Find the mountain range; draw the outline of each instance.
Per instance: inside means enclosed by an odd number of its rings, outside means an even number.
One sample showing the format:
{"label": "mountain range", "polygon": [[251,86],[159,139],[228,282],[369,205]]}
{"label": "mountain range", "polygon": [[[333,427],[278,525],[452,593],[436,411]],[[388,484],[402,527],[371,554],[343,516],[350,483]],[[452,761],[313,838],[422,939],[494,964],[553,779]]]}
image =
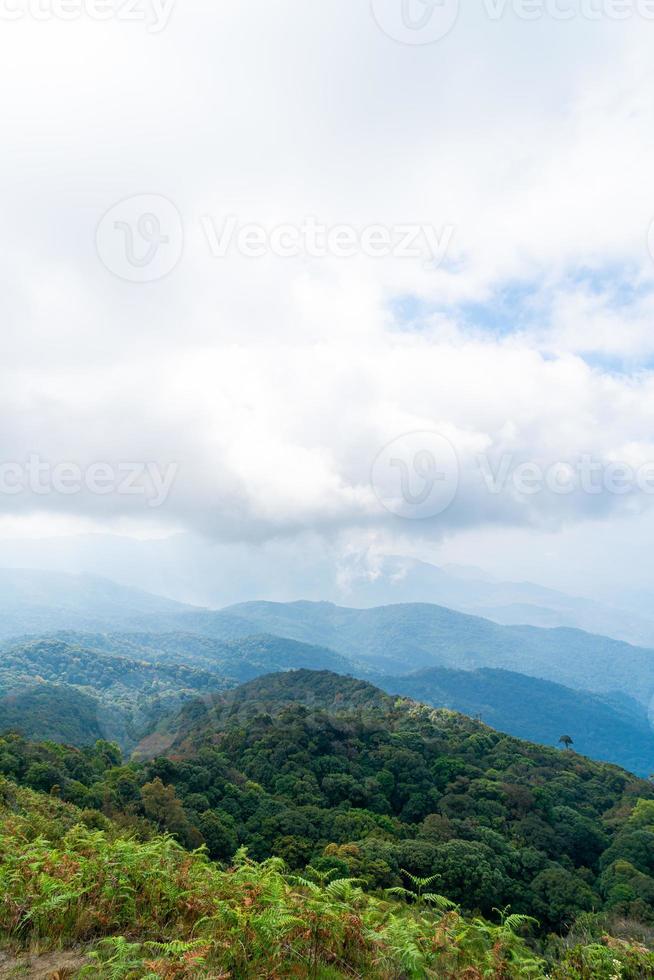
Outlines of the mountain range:
{"label": "mountain range", "polygon": [[0,569],[0,639],[28,634],[32,635],[68,629],[81,630],[108,630],[136,624],[141,616],[183,613],[192,607],[141,590],[125,586],[104,578],[85,574],[72,574],[20,568]]}
{"label": "mountain range", "polygon": [[557,745],[562,735],[571,734],[576,752],[598,759],[614,762],[642,776],[649,776],[654,768],[654,734],[646,712],[640,703],[624,695],[600,696],[506,670],[484,668],[471,671],[461,671],[442,668],[429,668],[399,677],[380,676],[374,680],[386,692],[410,697],[435,707],[446,707],[481,720],[497,730],[544,745]]}
{"label": "mountain range", "polygon": [[301,601],[292,603],[248,602],[216,612],[202,611],[151,619],[151,629],[179,629],[220,639],[263,632],[329,648],[364,665],[374,673],[401,673],[432,666],[472,669],[483,667],[504,668],[601,694],[623,692],[648,707],[654,695],[654,651],[568,627],[551,629],[526,626],[502,626],[483,619],[427,603],[400,604],[369,609],[342,608],[333,604]]}
{"label": "mountain range", "polygon": [[280,540],[266,545],[215,543],[191,534],[180,534],[162,539],[138,540],[117,535],[95,534],[22,541],[0,540],[0,566],[29,570],[32,566],[49,570],[51,574],[72,573],[105,578],[124,585],[204,608],[223,608],[254,597],[268,601],[327,600],[336,604],[363,608],[409,602],[433,603],[509,625],[578,628],[643,646],[654,647],[654,597],[650,594],[621,589],[617,582],[609,595],[604,589],[595,595],[566,594],[556,585],[548,588],[528,581],[501,581],[479,568],[449,564],[441,566],[405,555],[379,554],[367,549],[344,553],[325,548],[324,542],[308,534],[297,547]]}
{"label": "mountain range", "polygon": [[620,764],[644,776],[654,770],[654,742],[648,714],[654,691],[654,652],[576,629],[506,626],[429,603],[410,603],[362,609],[347,608],[324,602],[247,602],[216,611],[189,606],[93,577],[7,570],[0,573],[0,729],[14,728],[37,738],[55,738],[81,745],[102,735],[129,749],[187,702],[274,671],[305,669],[330,671],[372,681],[391,694],[401,694],[438,707],[445,706],[478,717],[502,731],[545,744],[556,744],[561,735],[569,734],[580,753]]}

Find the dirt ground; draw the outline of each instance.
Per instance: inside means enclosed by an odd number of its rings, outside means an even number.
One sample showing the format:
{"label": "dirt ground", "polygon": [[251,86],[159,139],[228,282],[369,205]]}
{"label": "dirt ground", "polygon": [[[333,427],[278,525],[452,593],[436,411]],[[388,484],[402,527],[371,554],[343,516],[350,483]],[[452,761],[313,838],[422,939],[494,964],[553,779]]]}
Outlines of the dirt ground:
{"label": "dirt ground", "polygon": [[13,956],[0,952],[0,980],[21,980],[21,978],[30,978],[30,980],[68,980],[88,961],[83,951],[62,951],[39,954],[23,954],[19,956]]}

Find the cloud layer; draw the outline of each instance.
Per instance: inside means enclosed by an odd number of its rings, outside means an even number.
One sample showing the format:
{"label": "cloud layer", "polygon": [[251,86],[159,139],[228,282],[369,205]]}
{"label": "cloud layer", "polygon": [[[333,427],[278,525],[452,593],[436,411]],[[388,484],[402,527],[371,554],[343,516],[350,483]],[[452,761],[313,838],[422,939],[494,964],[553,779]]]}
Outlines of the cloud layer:
{"label": "cloud layer", "polygon": [[[513,483],[489,493],[478,462],[575,466],[586,456],[603,467],[627,463],[635,471],[652,461],[654,265],[648,247],[652,195],[654,83],[650,39],[654,24],[640,20],[523,21],[510,10],[492,21],[483,7],[462,9],[453,31],[432,46],[400,45],[380,31],[366,2],[218,4],[178,3],[165,29],[152,35],[141,22],[91,20],[5,23],[0,38],[4,153],[0,171],[6,189],[0,247],[5,274],[0,432],[1,461],[19,461],[36,452],[53,464],[144,461],[180,466],[175,488],[156,512],[132,494],[2,495],[5,521],[38,512],[108,527],[128,518],[136,528],[192,529],[224,541],[259,541],[306,532],[430,542],[491,526],[557,529],[585,520],[634,519],[648,511],[652,495],[638,491],[521,494]],[[299,230],[308,219],[361,234],[372,227],[428,226],[439,237],[449,228],[446,254],[432,257],[245,254],[237,246],[218,257],[206,237],[207,218],[219,231],[230,215],[273,234],[281,225]],[[164,195],[178,210],[184,227],[178,263],[157,282],[128,282],[102,264],[95,239],[99,222],[114,204],[137,195]],[[371,480],[372,464],[386,445],[414,432],[438,433],[455,447],[459,489],[451,506],[427,520],[403,520]],[[421,488],[413,450],[406,460],[414,494]]]}

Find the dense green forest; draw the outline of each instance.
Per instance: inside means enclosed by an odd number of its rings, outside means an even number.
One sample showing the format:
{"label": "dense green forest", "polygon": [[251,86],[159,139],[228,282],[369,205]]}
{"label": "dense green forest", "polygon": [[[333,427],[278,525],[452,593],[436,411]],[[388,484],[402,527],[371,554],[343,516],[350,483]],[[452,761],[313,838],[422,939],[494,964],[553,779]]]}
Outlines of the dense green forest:
{"label": "dense green forest", "polygon": [[36,740],[50,740],[76,746],[88,745],[105,737],[98,715],[99,705],[97,699],[65,685],[43,683],[0,698],[0,717],[3,730],[19,732],[28,738]]}
{"label": "dense green forest", "polygon": [[302,668],[333,671],[371,680],[391,694],[404,694],[437,707],[445,706],[482,719],[500,731],[555,746],[561,733],[569,728],[578,752],[615,763],[646,777],[654,768],[654,737],[645,706],[623,693],[601,695],[572,689],[539,678],[500,669],[456,670],[437,666],[394,676],[375,672],[364,659],[352,660],[329,649],[274,635],[251,635],[229,640],[189,633],[78,633],[67,631],[50,636],[0,643],[0,722],[3,728],[13,728],[34,739],[51,739],[82,746],[101,738],[117,741],[124,750],[131,750],[139,741],[184,702],[211,691],[221,691],[269,672]]}
{"label": "dense green forest", "polygon": [[81,748],[5,734],[0,741],[0,927],[7,970],[36,970],[43,961],[72,976],[124,978],[276,976],[414,978],[638,978],[654,974],[654,786],[615,767],[511,738],[465,716],[386,694],[366,682],[329,673],[300,670],[259,678],[237,688],[189,702],[174,719],[161,721],[130,762],[106,739]]}
{"label": "dense green forest", "polygon": [[[434,889],[437,881],[404,875],[403,887],[373,893],[357,879],[310,867],[294,874],[278,857],[255,863],[240,849],[226,866],[209,860],[205,851],[187,852],[170,836],[155,835],[147,828],[125,830],[95,811],[83,811],[50,795],[40,794],[0,778],[0,975],[101,980],[129,980],[305,977],[320,980],[355,978],[378,980],[458,980],[546,978],[550,980],[635,980],[653,975],[654,957],[642,940],[624,938],[616,933],[633,933],[637,927],[601,916],[585,916],[567,937],[534,938],[535,922],[504,909],[494,913],[492,922],[478,915],[467,916]],[[106,745],[87,754],[100,770],[108,760]]]}
{"label": "dense green forest", "polygon": [[221,641],[185,634],[160,635],[144,634],[79,634],[68,632],[51,636],[3,643],[0,658],[0,730],[14,729],[34,739],[50,739],[76,745],[89,744],[100,738],[118,742],[125,751],[132,748],[161,718],[174,713],[183,703],[205,693],[225,689],[273,670],[284,670],[301,667],[347,670],[349,662],[336,653],[273,636],[252,636],[234,641]]}
{"label": "dense green forest", "polygon": [[205,668],[236,681],[242,682],[272,671],[304,667],[308,669],[327,669],[342,673],[350,672],[355,662],[329,649],[270,634],[255,634],[250,631],[247,635],[229,639],[219,639],[192,633],[148,633],[142,632],[99,634],[58,634],[58,638],[66,640],[103,656],[112,655],[159,664],[179,664]]}
{"label": "dense green forest", "polygon": [[55,739],[81,745],[101,736],[116,741],[126,748],[133,746],[147,729],[164,714],[175,711],[184,701],[225,686],[226,682],[210,671],[178,664],[152,664],[142,660],[130,660],[123,657],[101,656],[77,644],[54,637],[4,645],[0,659],[0,720],[3,728],[13,727],[32,737]]}
{"label": "dense green forest", "polygon": [[582,754],[614,763],[646,777],[654,770],[654,735],[645,706],[626,695],[601,696],[574,690],[555,683],[511,671],[487,668],[466,671],[438,668],[429,668],[399,677],[378,676],[374,682],[390,693],[405,695],[437,707],[448,707],[474,717],[479,716],[492,727],[519,737],[547,745],[556,745],[561,733],[571,727],[576,750]]}
{"label": "dense green forest", "polygon": [[393,698],[366,683],[324,672],[297,671],[258,679],[234,691],[188,704],[173,724],[154,733],[141,745],[141,761],[123,762],[118,749],[105,742],[80,750],[6,735],[0,744],[0,772],[7,778],[140,830],[147,821],[191,848],[206,844],[211,858],[227,860],[243,845],[256,861],[277,855],[296,871],[308,865],[361,879],[370,890],[402,886],[404,869],[416,876],[436,876],[442,892],[469,912],[492,913],[493,908],[509,905],[516,912],[536,915],[543,929],[565,930],[580,913],[604,910],[654,923],[654,787],[613,766],[593,762],[568,751],[543,748],[501,734],[464,716]]}

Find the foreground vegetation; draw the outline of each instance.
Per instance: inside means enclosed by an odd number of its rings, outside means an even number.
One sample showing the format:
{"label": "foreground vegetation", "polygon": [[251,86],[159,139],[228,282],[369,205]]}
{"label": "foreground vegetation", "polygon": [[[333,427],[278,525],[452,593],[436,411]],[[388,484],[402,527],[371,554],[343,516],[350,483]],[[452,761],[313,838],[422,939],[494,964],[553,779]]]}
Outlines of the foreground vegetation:
{"label": "foreground vegetation", "polygon": [[654,955],[642,944],[612,938],[603,932],[604,922],[588,919],[584,928],[597,939],[583,944],[551,940],[537,944],[528,938],[530,920],[499,912],[494,925],[478,916],[465,918],[451,903],[430,891],[430,881],[407,878],[402,894],[367,894],[358,882],[308,869],[303,876],[290,874],[279,857],[255,864],[241,849],[226,870],[211,862],[204,852],[188,853],[168,835],[141,841],[125,836],[110,822],[97,830],[97,816],[3,780],[0,786],[0,937],[3,947],[13,951],[76,948],[84,951],[77,977],[125,979],[135,978],[308,977],[331,979],[350,977],[391,978],[516,978],[640,978],[654,975]]}
{"label": "foreground vegetation", "polygon": [[[124,761],[117,746],[103,740],[80,750],[51,742],[32,743],[13,733],[0,737],[0,945],[0,977],[20,974],[27,953],[64,950],[70,958],[54,975],[134,980],[197,977],[417,978],[603,980],[654,978],[654,786],[615,767],[510,738],[466,717],[389,696],[367,683],[327,672],[299,671],[260,678],[232,691],[195,702],[153,732],[136,760]],[[48,976],[29,964],[26,975]]]}
{"label": "foreground vegetation", "polygon": [[589,761],[571,751],[550,749],[513,739],[462,716],[391,698],[367,683],[326,673],[302,671],[259,679],[225,695],[193,704],[147,743],[155,758],[124,763],[117,748],[103,741],[81,751],[50,743],[34,744],[12,735],[0,739],[0,774],[32,789],[55,795],[143,837],[167,832],[190,851],[206,844],[210,858],[227,863],[243,845],[255,861],[280,856],[291,871],[301,873],[308,864],[342,878],[357,878],[371,892],[405,885],[403,869],[420,878],[437,875],[438,889],[469,913],[491,917],[498,906],[538,918],[542,931],[565,932],[580,914],[598,912],[624,916],[654,926],[654,786],[615,767]]}

